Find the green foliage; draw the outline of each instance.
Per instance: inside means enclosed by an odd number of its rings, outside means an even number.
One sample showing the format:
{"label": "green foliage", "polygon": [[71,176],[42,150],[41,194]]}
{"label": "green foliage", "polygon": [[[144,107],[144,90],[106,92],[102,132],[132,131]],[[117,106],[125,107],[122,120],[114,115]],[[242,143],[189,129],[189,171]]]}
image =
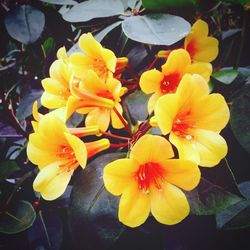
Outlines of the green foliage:
{"label": "green foliage", "polygon": [[45,22],[45,17],[43,13],[39,10],[29,5],[22,5],[10,11],[6,16],[4,22],[5,20],[5,26],[10,36],[18,41],[23,43],[26,44],[30,44],[35,42],[40,36],[44,28]]}
{"label": "green foliage", "polygon": [[149,0],[142,0],[142,5],[143,3],[144,8],[152,10],[159,10],[163,8],[176,7],[184,7],[189,5],[193,5],[197,4],[198,0],[157,0],[153,1]]}
{"label": "green foliage", "polygon": [[221,70],[216,72],[212,74],[212,78],[213,78],[220,82],[221,83],[227,84],[231,84],[237,77],[239,73],[237,70],[231,69],[221,69]]}
{"label": "green foliage", "polygon": [[19,170],[20,170],[20,167],[18,165],[15,161],[5,161],[0,163],[0,180],[3,180],[7,178],[14,173]]}
{"label": "green foliage", "polygon": [[2,211],[1,215],[0,213],[0,232],[2,233],[11,234],[15,234],[23,231],[30,227],[33,223],[36,217],[36,214],[31,204],[25,200],[21,200],[12,205],[5,211]]}
{"label": "green foliage", "polygon": [[166,14],[148,14],[143,16],[132,16],[126,19],[122,24],[122,28],[124,32],[130,39],[143,43],[157,45],[171,45],[177,42],[186,36],[189,32],[191,28],[190,24],[184,19],[180,17],[172,15]]}

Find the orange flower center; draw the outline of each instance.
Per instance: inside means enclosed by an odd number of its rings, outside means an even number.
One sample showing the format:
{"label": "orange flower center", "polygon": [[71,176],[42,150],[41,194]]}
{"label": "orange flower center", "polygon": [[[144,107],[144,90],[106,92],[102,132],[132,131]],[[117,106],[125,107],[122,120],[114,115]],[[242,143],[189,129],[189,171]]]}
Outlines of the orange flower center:
{"label": "orange flower center", "polygon": [[171,73],[173,74],[165,75],[160,84],[160,88],[162,93],[164,94],[168,93],[172,93],[175,92],[178,86],[181,79],[181,77],[179,73]]}
{"label": "orange flower center", "polygon": [[164,180],[164,170],[159,163],[150,162],[140,165],[140,166],[136,173],[135,172],[135,177],[138,183],[138,188],[144,192],[145,193],[149,193],[150,191],[150,186],[153,185],[158,189],[161,190],[161,186]]}
{"label": "orange flower center", "polygon": [[172,130],[177,136],[184,138],[188,140],[192,140],[193,138],[193,136],[191,134],[191,133],[190,129],[194,127],[194,126],[193,122],[190,116],[191,115],[191,111],[188,111],[176,117],[173,123]]}
{"label": "orange flower center", "polygon": [[191,39],[187,45],[186,49],[189,53],[190,57],[193,58],[196,53],[197,49],[196,43],[194,39]]}
{"label": "orange flower center", "polygon": [[102,59],[94,58],[92,60],[92,69],[97,73],[98,77],[103,78],[107,78],[108,74],[108,70],[106,65],[104,61]]}

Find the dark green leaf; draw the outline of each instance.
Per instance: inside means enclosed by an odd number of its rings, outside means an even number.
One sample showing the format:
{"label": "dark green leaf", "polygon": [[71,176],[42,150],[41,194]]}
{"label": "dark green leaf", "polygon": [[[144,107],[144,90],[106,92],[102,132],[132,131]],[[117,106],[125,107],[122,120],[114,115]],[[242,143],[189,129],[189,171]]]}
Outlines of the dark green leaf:
{"label": "dark green leaf", "polygon": [[230,123],[232,130],[236,138],[245,150],[249,152],[250,154],[250,115],[249,117],[250,109],[250,85],[245,85],[239,92],[236,97],[232,100],[231,112]]}
{"label": "dark green leaf", "polygon": [[244,194],[247,199],[239,202],[236,204],[228,208],[221,212],[216,215],[216,219],[217,227],[220,228],[231,229],[235,229],[249,227],[250,225],[250,182],[248,181],[249,182],[244,182],[240,184],[239,183],[239,188],[243,194]]}
{"label": "dark green leaf", "polygon": [[250,0],[220,0],[223,2],[227,2],[237,4],[241,4],[243,6],[249,3],[250,3]]}
{"label": "dark green leaf", "polygon": [[[43,92],[42,90],[33,89],[28,92],[28,93],[23,96],[17,109],[17,111],[16,115],[19,121],[21,121],[23,120],[32,114],[32,108],[34,101],[38,100],[41,96]],[[40,104],[40,101],[39,102]]]}
{"label": "dark green leaf", "polygon": [[97,34],[95,35],[95,39],[100,42],[101,42],[106,35],[115,28],[119,26],[119,25],[123,22],[120,21],[116,22],[108,26],[101,31]]}
{"label": "dark green leaf", "polygon": [[[85,22],[90,20],[96,18],[108,17],[118,15],[124,12],[124,8],[122,2],[119,0],[89,0],[75,5],[67,12],[63,15],[63,17],[66,21],[73,22]],[[99,7],[102,6],[102,8]]]}
{"label": "dark green leaf", "polygon": [[36,214],[33,207],[32,206],[29,202],[22,200],[21,200],[9,207],[8,210],[0,214],[0,232],[8,234],[13,234],[21,232],[32,226],[33,223],[36,217]]}
{"label": "dark green leaf", "polygon": [[54,47],[55,45],[54,39],[51,37],[47,38],[44,42],[43,45],[42,45],[46,56],[49,54]]}
{"label": "dark green leaf", "polygon": [[3,180],[7,178],[12,174],[19,170],[20,170],[20,168],[15,161],[5,161],[0,163],[0,180]]}
{"label": "dark green leaf", "polygon": [[216,72],[212,74],[212,78],[213,78],[219,81],[220,82],[228,85],[232,83],[237,77],[239,73],[237,70],[230,69],[226,69],[222,70],[224,69],[221,70]]}
{"label": "dark green leaf", "polygon": [[186,192],[187,197],[191,208],[191,213],[195,215],[213,215],[242,200],[243,198],[240,197],[234,194],[227,191],[223,188],[217,185],[210,182],[203,178],[201,178],[201,180],[197,188],[196,188],[190,192]]}
{"label": "dark green leaf", "polygon": [[194,5],[199,1],[197,0],[153,0],[155,1],[149,0],[142,0],[142,5],[143,3],[144,8],[154,10],[163,9],[161,8],[177,7],[181,7],[189,5]]}
{"label": "dark green leaf", "polygon": [[122,24],[122,28],[124,32],[130,39],[143,43],[157,45],[171,45],[177,42],[182,39],[190,32],[191,26],[186,20],[181,17],[167,14],[149,14],[142,16],[132,16],[124,20]]}
{"label": "dark green leaf", "polygon": [[5,26],[10,36],[16,40],[22,43],[27,44],[34,43],[40,36],[44,28],[45,22],[45,17],[43,13],[39,10],[29,5],[21,5],[16,8],[8,12],[4,20]]}
{"label": "dark green leaf", "polygon": [[124,100],[124,105],[126,105],[130,116],[133,120],[134,122],[138,121],[142,121],[146,119],[148,115],[147,105],[149,97],[149,95],[144,94],[142,91],[138,90],[139,91],[135,91],[127,96],[126,97]]}
{"label": "dark green leaf", "polygon": [[71,194],[71,203],[69,209],[69,223],[72,237],[78,249],[106,249],[106,247],[111,246],[119,236],[122,230],[123,226],[118,220],[117,213],[118,215],[118,202],[119,198],[112,195],[107,192],[104,187],[102,178],[103,172],[103,167],[110,162],[117,159],[126,157],[126,153],[110,153],[98,157],[89,164],[88,165],[85,170],[80,172],[75,181],[76,181]]}

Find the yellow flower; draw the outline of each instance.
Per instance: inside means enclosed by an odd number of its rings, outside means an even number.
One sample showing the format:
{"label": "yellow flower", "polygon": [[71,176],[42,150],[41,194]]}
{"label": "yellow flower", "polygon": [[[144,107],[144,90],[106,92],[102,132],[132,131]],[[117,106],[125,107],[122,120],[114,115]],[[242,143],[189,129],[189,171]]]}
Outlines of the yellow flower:
{"label": "yellow flower", "polygon": [[218,40],[212,36],[208,36],[209,29],[208,28],[208,24],[204,21],[200,19],[193,24],[191,32],[188,35],[185,39],[184,44],[184,48],[189,52],[190,56],[193,61],[206,62],[210,62],[214,60],[217,57],[218,53]]}
{"label": "yellow flower", "polygon": [[64,47],[63,47],[58,50],[57,54],[58,60],[57,60],[51,65],[49,73],[50,73],[50,77],[42,80],[42,85],[45,91],[44,92],[41,98],[41,101],[42,105],[50,109],[53,109],[62,107],[66,106],[67,100],[71,94],[70,93],[70,83],[73,73],[72,68],[69,63],[67,58],[66,51]]}
{"label": "yellow flower", "polygon": [[200,178],[200,172],[198,166],[193,161],[175,159],[171,159],[174,155],[171,145],[165,138],[155,135],[144,135],[133,146],[128,159],[120,159],[112,162],[105,166],[103,176],[105,188],[115,196],[121,195],[118,214],[119,220],[126,225],[132,227],[138,226],[145,222],[150,212],[161,223],[170,225],[178,223],[188,215],[190,210],[188,202],[185,195],[180,188],[187,190],[191,190],[198,185]]}
{"label": "yellow flower", "polygon": [[94,71],[90,70],[86,75],[85,79],[79,86],[72,84],[72,88],[71,90],[72,96],[68,100],[66,110],[67,118],[74,112],[76,111],[83,114],[87,114],[85,122],[86,126],[97,125],[101,131],[107,131],[111,119],[112,126],[115,128],[120,128],[124,127],[124,126],[117,116],[114,110],[115,108],[122,115],[122,107],[120,103],[121,99],[120,97],[125,93],[127,89],[121,86],[121,83],[117,80],[113,78],[109,78],[106,82],[100,79]]}
{"label": "yellow flower", "polygon": [[210,76],[212,72],[212,67],[210,63],[191,63],[191,59],[188,53],[183,49],[172,50],[166,62],[162,67],[162,72],[158,71],[159,70],[154,69],[144,72],[141,76],[139,84],[143,92],[147,94],[154,93],[150,98],[148,104],[148,112],[150,113],[152,112],[159,97],[168,93],[174,93],[178,86],[180,81],[185,73],[189,73],[194,74],[194,73],[202,75],[208,82]]}
{"label": "yellow flower", "polygon": [[85,72],[91,69],[95,71],[99,77],[106,80],[108,78],[112,76],[116,69],[117,64],[120,71],[122,65],[123,69],[126,65],[128,61],[123,59],[125,58],[121,58],[121,60],[117,59],[114,53],[110,50],[102,47],[100,43],[95,40],[91,33],[81,35],[79,39],[79,46],[84,53],[85,54],[79,53],[73,53],[69,58],[74,67],[75,72],[77,77],[84,78]]}
{"label": "yellow flower", "polygon": [[227,145],[225,140],[219,134],[221,130],[225,127],[229,119],[230,113],[226,102],[223,96],[219,94],[209,94],[208,86],[204,79],[198,75],[194,75],[186,74],[181,81],[175,94],[170,94],[163,96],[159,99],[155,108],[155,117],[152,118],[151,125],[158,125],[164,135],[170,133],[169,140],[175,145],[178,150],[180,158],[194,161],[198,164],[205,167],[211,167],[217,165],[220,161],[227,153]]}
{"label": "yellow flower", "polygon": [[[64,193],[74,171],[79,165],[85,169],[87,158],[105,149],[109,148],[109,142],[107,139],[103,139],[93,142],[85,143],[76,136],[68,129],[60,118],[54,113],[50,113],[43,116],[39,116],[39,120],[36,124],[36,129],[34,133],[30,134],[27,149],[27,156],[32,163],[38,166],[40,170],[33,184],[34,190],[41,193],[42,197],[47,200],[54,200]],[[98,127],[94,127],[90,128],[81,128],[81,136],[92,135],[98,133]]]}

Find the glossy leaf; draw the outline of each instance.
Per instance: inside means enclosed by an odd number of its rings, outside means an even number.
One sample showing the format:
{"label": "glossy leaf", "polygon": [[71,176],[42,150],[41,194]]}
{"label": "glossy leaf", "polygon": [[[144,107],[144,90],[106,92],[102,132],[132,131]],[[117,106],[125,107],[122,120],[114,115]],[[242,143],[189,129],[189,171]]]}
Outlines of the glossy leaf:
{"label": "glossy leaf", "polygon": [[89,164],[85,170],[80,172],[75,181],[71,196],[71,203],[69,207],[69,224],[73,239],[76,244],[77,249],[105,249],[113,244],[119,236],[123,227],[121,223],[118,220],[118,198],[108,193],[103,186],[102,174],[103,176],[103,167],[108,163],[116,159],[123,158],[127,155],[124,153],[109,153],[100,156],[95,159]]}
{"label": "glossy leaf", "polygon": [[187,197],[191,208],[191,213],[195,215],[212,215],[217,213],[235,204],[243,199],[241,197],[229,192],[222,187],[216,184],[214,184],[210,182],[203,178],[201,178],[201,180],[197,188],[196,188],[190,192],[186,192]]}
{"label": "glossy leaf", "polygon": [[3,212],[0,216],[0,232],[2,233],[11,234],[15,234],[23,231],[30,227],[33,223],[36,217],[36,214],[33,207],[32,206],[29,202],[22,200],[20,200],[7,209],[7,211]]}
{"label": "glossy leaf", "polygon": [[197,0],[153,0],[155,1],[149,0],[142,0],[143,7],[147,9],[154,10],[165,8],[174,7],[181,7],[189,5],[194,5],[199,1]]}
{"label": "glossy leaf", "polygon": [[186,20],[181,17],[167,14],[148,14],[143,16],[132,16],[124,20],[122,24],[122,28],[125,34],[131,39],[138,42],[155,45],[171,45],[177,42],[182,39],[190,32],[191,26]]}
{"label": "glossy leaf", "polygon": [[236,97],[232,100],[231,110],[230,124],[233,132],[236,138],[241,145],[246,151],[250,153],[250,119],[249,115],[250,111],[250,86],[246,85],[238,92]]}
{"label": "glossy leaf", "polygon": [[229,69],[223,69],[221,70],[216,72],[212,74],[212,78],[213,78],[219,81],[220,82],[228,85],[232,83],[237,77],[239,73],[237,70]]}
{"label": "glossy leaf", "polygon": [[77,4],[77,2],[72,0],[40,0],[43,2],[51,4],[60,5],[73,5]]}
{"label": "glossy leaf", "polygon": [[67,12],[63,15],[63,17],[66,21],[73,22],[85,22],[95,18],[100,18],[118,15],[122,13],[123,13],[124,9],[122,2],[119,0],[89,0],[75,5]]}
{"label": "glossy leaf", "polygon": [[0,163],[0,180],[3,180],[7,178],[12,174],[19,170],[20,170],[20,168],[16,162],[14,161],[5,161]]}
{"label": "glossy leaf", "polygon": [[217,214],[216,217],[217,228],[231,229],[235,229],[249,227],[250,225],[250,182],[248,181],[249,182],[244,182],[240,184],[239,183],[239,188],[246,198],[246,200],[241,201],[234,205]]}
{"label": "glossy leaf", "polygon": [[117,27],[123,22],[119,21],[117,22],[116,22],[108,26],[101,31],[95,35],[95,39],[100,42],[102,41],[107,34]]}
{"label": "glossy leaf", "polygon": [[39,10],[29,5],[21,5],[8,12],[4,20],[5,25],[6,29],[11,37],[20,42],[26,44],[30,44],[35,42],[40,36],[44,28],[45,22],[45,17],[43,13]]}
{"label": "glossy leaf", "polygon": [[44,42],[42,46],[43,46],[43,51],[44,49],[45,56],[47,56],[55,46],[55,42],[53,38],[52,37],[48,37],[50,38],[47,38]]}

